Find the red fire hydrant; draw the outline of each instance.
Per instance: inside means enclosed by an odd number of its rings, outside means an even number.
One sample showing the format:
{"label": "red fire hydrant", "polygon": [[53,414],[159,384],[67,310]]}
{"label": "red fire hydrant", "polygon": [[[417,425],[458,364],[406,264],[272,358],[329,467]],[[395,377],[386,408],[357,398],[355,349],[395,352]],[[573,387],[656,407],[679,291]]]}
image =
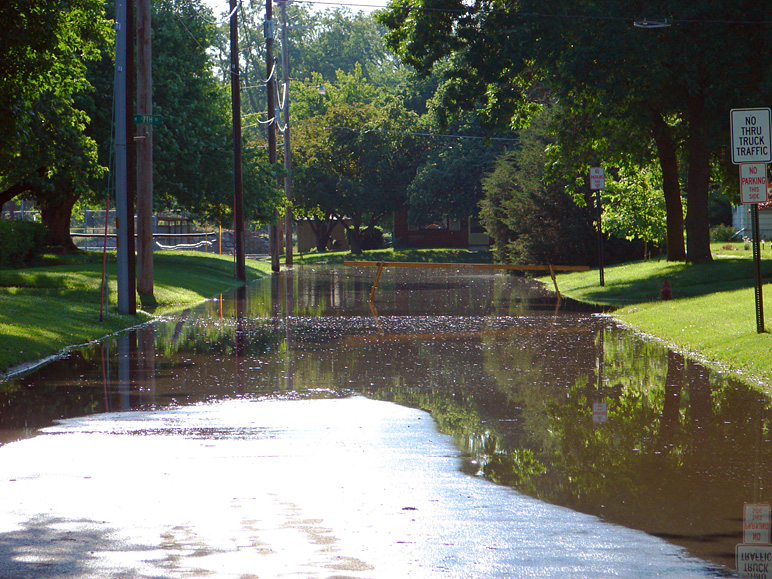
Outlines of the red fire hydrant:
{"label": "red fire hydrant", "polygon": [[667,278],[665,278],[661,288],[661,300],[670,300],[672,296],[672,289],[669,282]]}

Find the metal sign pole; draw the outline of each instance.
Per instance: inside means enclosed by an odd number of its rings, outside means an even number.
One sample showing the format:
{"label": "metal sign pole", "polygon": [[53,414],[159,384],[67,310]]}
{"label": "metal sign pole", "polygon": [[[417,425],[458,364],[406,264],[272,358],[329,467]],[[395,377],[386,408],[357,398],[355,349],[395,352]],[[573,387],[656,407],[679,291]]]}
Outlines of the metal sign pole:
{"label": "metal sign pole", "polygon": [[753,204],[751,208],[753,245],[754,274],[755,282],[755,299],[756,317],[757,333],[765,333],[764,323],[763,304],[760,251],[760,242],[759,221],[758,208],[757,204]]}
{"label": "metal sign pole", "polygon": [[601,167],[591,167],[589,175],[590,191],[596,191],[597,232],[599,275],[599,283],[602,288],[605,284],[603,246],[602,223],[602,195],[601,191],[605,188],[605,170]]}
{"label": "metal sign pole", "polygon": [[732,162],[740,167],[740,195],[742,203],[751,203],[752,235],[755,290],[756,324],[758,333],[764,333],[764,325],[760,252],[760,238],[758,208],[756,204],[767,201],[767,163],[772,162],[772,110],[768,108],[744,108],[730,110]]}

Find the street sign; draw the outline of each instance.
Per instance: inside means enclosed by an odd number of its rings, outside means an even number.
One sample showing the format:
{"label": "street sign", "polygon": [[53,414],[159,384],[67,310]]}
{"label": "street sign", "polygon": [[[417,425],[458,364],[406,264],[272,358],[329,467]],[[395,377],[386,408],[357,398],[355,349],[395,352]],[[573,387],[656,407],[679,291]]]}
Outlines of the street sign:
{"label": "street sign", "polygon": [[738,544],[736,547],[736,563],[737,571],[742,575],[759,579],[772,579],[772,546],[766,545],[750,545]]}
{"label": "street sign", "polygon": [[772,111],[768,108],[760,108],[758,109],[734,109],[730,110],[731,125],[732,159],[733,164],[750,163],[767,163],[772,162]]}
{"label": "street sign", "polygon": [[605,175],[603,167],[592,167],[589,174],[590,180],[590,189],[593,191],[601,190],[605,189]]}
{"label": "street sign", "polygon": [[770,542],[770,535],[771,509],[769,504],[745,504],[744,507],[743,543],[755,545],[768,545]]}
{"label": "street sign", "polygon": [[162,125],[162,115],[149,115],[135,114],[133,118],[135,125],[139,124]]}
{"label": "street sign", "polygon": [[739,165],[740,175],[740,181],[741,203],[762,203],[767,201],[767,167],[765,163],[743,163]]}
{"label": "street sign", "polygon": [[607,422],[608,418],[608,412],[607,403],[593,403],[593,424],[603,424]]}

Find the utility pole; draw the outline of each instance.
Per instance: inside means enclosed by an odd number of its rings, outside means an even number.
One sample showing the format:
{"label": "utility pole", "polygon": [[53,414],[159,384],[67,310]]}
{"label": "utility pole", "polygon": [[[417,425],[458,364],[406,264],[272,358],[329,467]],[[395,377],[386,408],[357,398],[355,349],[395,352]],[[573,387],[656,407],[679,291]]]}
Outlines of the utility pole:
{"label": "utility pole", "polygon": [[236,278],[241,281],[246,281],[245,260],[245,237],[242,164],[242,136],[240,90],[240,76],[237,17],[237,5],[236,0],[230,0],[231,16],[230,21],[231,69],[232,106],[232,114],[234,149],[234,236],[236,260]]}
{"label": "utility pole", "polygon": [[116,49],[115,121],[116,135],[116,167],[115,171],[116,195],[117,265],[117,293],[119,313],[132,315],[136,314],[136,307],[133,210],[135,181],[135,161],[133,137],[133,118],[134,66],[133,49],[134,27],[133,0],[116,0],[116,24],[117,28]]}
{"label": "utility pole", "polygon": [[284,91],[284,105],[283,109],[284,125],[284,166],[285,170],[284,187],[286,201],[285,206],[285,264],[289,266],[293,265],[293,239],[292,235],[293,225],[293,216],[291,204],[292,200],[291,171],[290,124],[290,101],[289,78],[288,37],[288,26],[286,6],[288,0],[280,0],[281,12],[282,71]]}
{"label": "utility pole", "polygon": [[[269,163],[273,168],[277,159],[276,127],[278,119],[276,119],[276,96],[274,91],[275,81],[275,64],[273,56],[274,24],[272,18],[272,0],[266,0],[266,17],[264,30],[266,42],[266,75],[267,105],[269,120],[273,114],[273,119],[268,125],[268,151]],[[270,226],[269,234],[271,258],[271,268],[273,272],[280,272],[279,256],[278,218],[277,223]]]}
{"label": "utility pole", "polygon": [[116,218],[117,244],[117,300],[118,312],[124,314],[129,313],[128,279],[129,275],[128,258],[128,240],[125,220],[127,213],[127,115],[126,64],[128,39],[127,34],[127,2],[132,0],[116,0],[115,6],[116,12],[116,69],[114,94],[115,102],[115,156]]}
{"label": "utility pole", "polygon": [[146,115],[144,123],[138,125],[139,130],[136,138],[138,143],[137,168],[137,238],[138,272],[137,288],[139,294],[152,297],[154,292],[153,231],[153,127],[152,122],[147,122],[152,114],[152,60],[151,37],[151,0],[138,0],[137,53],[137,96],[138,114]]}
{"label": "utility pole", "polygon": [[131,316],[136,314],[136,267],[134,211],[136,196],[136,149],[134,139],[135,127],[133,118],[136,71],[134,52],[134,41],[136,36],[135,13],[135,0],[128,0],[126,12],[127,16],[126,90],[126,120],[127,134],[133,138],[127,138],[127,165],[126,184],[127,198],[126,215],[124,221],[126,226],[128,263],[128,312]]}

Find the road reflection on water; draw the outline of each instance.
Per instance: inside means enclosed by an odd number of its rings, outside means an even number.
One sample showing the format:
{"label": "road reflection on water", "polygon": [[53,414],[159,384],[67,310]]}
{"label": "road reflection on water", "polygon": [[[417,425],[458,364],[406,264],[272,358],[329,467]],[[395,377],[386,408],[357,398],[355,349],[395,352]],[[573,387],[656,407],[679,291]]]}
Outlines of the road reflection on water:
{"label": "road reflection on water", "polygon": [[[123,410],[158,410],[224,400],[319,400],[357,395],[429,412],[441,433],[452,437],[460,453],[460,471],[512,488],[531,497],[662,538],[707,561],[733,569],[735,544],[741,542],[743,503],[772,503],[766,479],[772,471],[770,399],[756,388],[705,367],[655,343],[643,340],[606,317],[569,301],[558,304],[525,279],[473,272],[401,271],[384,273],[374,307],[367,303],[373,271],[327,267],[302,267],[254,284],[162,322],[140,327],[3,384],[0,394],[0,440],[7,442],[32,437],[58,419]],[[216,428],[187,426],[186,437],[199,439],[238,438],[243,425],[218,422]],[[723,572],[706,564],[694,576],[711,576]],[[595,403],[605,403],[606,414],[592,417]]]}

